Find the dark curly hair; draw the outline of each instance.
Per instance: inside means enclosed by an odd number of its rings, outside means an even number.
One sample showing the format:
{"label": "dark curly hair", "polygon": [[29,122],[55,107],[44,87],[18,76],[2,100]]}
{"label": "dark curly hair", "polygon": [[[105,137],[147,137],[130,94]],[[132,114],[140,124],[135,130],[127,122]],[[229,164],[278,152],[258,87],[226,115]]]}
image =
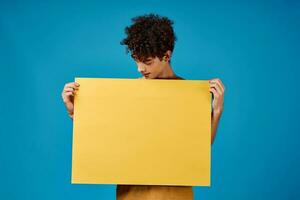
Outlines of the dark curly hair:
{"label": "dark curly hair", "polygon": [[151,14],[146,15],[138,16],[131,19],[133,23],[132,25],[126,27],[125,30],[127,37],[123,39],[120,43],[122,45],[127,45],[126,49],[126,53],[131,53],[132,58],[139,61],[144,62],[150,57],[158,57],[161,61],[167,50],[173,51],[176,38],[172,25],[173,25],[173,21],[172,21],[166,17],[163,17],[156,14]]}

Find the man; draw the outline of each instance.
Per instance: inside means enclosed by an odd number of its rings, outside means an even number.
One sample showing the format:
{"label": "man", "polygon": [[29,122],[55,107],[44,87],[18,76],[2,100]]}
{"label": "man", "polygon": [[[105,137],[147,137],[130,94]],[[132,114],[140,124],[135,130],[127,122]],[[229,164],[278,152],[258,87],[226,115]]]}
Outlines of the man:
{"label": "man", "polygon": [[[180,80],[184,79],[176,75],[171,66],[171,58],[176,38],[172,25],[174,25],[172,21],[165,17],[153,14],[139,16],[132,19],[133,24],[130,26],[125,28],[126,38],[122,40],[121,44],[127,46],[126,53],[130,52],[137,65],[138,70],[143,76],[140,78],[147,79],[176,79]],[[170,186],[118,185],[117,188],[117,200],[193,200],[193,192],[192,187],[186,186]],[[223,109],[223,101],[225,88],[220,79],[212,79],[210,82],[210,91],[213,95],[212,111],[211,116],[211,128],[212,132],[211,137],[211,143],[213,143],[216,133],[217,128]],[[77,82],[66,83],[62,92],[62,97],[70,117],[73,118],[73,97],[79,86]]]}

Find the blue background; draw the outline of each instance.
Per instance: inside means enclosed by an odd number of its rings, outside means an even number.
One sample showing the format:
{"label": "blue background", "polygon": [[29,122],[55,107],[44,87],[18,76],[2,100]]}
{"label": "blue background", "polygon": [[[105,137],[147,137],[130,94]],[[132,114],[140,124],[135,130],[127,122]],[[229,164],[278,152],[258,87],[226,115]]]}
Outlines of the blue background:
{"label": "blue background", "polygon": [[300,30],[300,2],[288,0],[260,1],[212,1],[206,2],[180,1],[132,1],[63,1],[1,1],[0,6],[0,109],[0,199],[38,199],[115,199],[115,185],[71,185],[72,122],[66,112],[61,97],[61,92],[65,83],[73,81],[75,76],[90,77],[135,78],[140,76],[134,63],[130,56],[125,54],[125,48],[118,43],[124,36],[124,27],[129,24],[132,17],[151,12],[167,16],[175,21],[174,27],[178,38],[173,55],[172,66],[177,74],[187,79],[205,80],[219,77],[226,86],[224,109],[212,151],[212,187],[194,187],[195,199],[228,199],[232,200],[273,199],[299,199],[300,159],[299,152],[299,84],[296,78],[299,74]]}

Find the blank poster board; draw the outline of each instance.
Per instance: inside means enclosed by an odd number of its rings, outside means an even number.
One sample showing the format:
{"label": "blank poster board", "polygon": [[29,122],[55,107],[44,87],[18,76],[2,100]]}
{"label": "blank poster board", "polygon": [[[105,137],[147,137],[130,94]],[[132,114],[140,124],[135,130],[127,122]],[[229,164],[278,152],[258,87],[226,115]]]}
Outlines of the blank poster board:
{"label": "blank poster board", "polygon": [[209,91],[209,82],[204,80],[137,79],[97,78],[74,78],[81,85],[74,98],[72,170],[72,183],[79,184],[112,184],[153,185],[210,186],[211,113],[211,95]]}

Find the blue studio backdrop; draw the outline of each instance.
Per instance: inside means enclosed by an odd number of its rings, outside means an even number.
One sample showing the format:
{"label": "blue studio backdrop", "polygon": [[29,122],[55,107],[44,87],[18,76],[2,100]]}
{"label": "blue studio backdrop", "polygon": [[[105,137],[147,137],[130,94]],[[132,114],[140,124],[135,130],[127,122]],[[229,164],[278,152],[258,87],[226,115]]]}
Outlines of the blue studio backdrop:
{"label": "blue studio backdrop", "polygon": [[0,199],[15,200],[103,199],[112,200],[116,198],[114,185],[71,185],[72,121],[67,115],[61,96],[61,92],[65,83],[73,81],[75,76],[87,77],[132,78],[140,77],[136,65],[120,43],[124,36],[124,28],[131,23],[130,19],[135,16],[153,12],[170,18],[175,21],[174,28],[178,39],[173,53],[172,66],[177,74],[187,79],[204,80],[220,78],[226,87],[223,113],[218,129],[217,136],[212,148],[212,164],[211,187],[194,187],[195,199],[257,200],[268,199],[278,200],[287,199],[300,199],[299,184],[300,155],[298,147],[300,138],[299,124],[299,84],[296,78],[299,74],[300,30],[300,1],[285,0],[263,1],[160,1],[156,0],[146,1],[137,0],[121,1],[30,1],[0,0],[0,7],[0,124]]}

